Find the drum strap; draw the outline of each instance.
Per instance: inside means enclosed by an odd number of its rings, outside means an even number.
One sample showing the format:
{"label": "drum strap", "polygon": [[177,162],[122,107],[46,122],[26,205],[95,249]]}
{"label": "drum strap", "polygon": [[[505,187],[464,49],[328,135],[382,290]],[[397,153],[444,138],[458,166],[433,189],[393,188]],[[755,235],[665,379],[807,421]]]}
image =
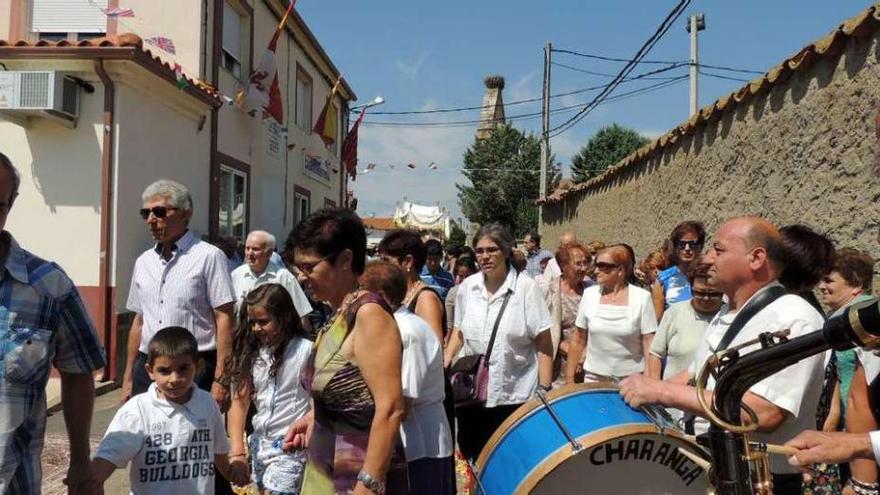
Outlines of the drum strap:
{"label": "drum strap", "polygon": [[[733,321],[726,331],[718,345],[714,350],[715,353],[725,350],[749,320],[766,307],[777,299],[786,294],[784,287],[780,285],[774,285],[754,295],[736,315]],[[687,412],[682,419],[684,420],[685,432],[689,434],[694,434],[694,426],[695,416]],[[688,384],[694,386],[693,379]]]}

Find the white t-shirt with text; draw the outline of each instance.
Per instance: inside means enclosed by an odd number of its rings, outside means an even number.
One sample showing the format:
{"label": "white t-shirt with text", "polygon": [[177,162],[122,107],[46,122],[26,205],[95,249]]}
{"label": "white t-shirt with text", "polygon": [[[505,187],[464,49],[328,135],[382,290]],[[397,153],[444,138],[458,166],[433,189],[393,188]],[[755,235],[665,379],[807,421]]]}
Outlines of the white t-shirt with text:
{"label": "white t-shirt with text", "polygon": [[222,417],[217,404],[209,393],[194,387],[191,399],[186,404],[178,404],[158,397],[155,382],[146,392],[133,397],[117,411],[95,455],[122,469],[131,462],[129,477],[131,493],[135,495],[148,494],[176,495],[213,494],[215,478],[214,455],[228,453],[229,446]]}

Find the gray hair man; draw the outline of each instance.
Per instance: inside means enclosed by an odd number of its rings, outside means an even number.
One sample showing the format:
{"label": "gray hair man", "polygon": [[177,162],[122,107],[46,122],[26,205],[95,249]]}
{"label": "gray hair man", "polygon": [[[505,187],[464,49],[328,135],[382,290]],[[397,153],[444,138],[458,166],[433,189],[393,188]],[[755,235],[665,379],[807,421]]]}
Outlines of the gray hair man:
{"label": "gray hair man", "polygon": [[221,376],[224,361],[231,349],[234,305],[235,298],[225,255],[220,249],[196,237],[188,228],[193,211],[193,203],[189,191],[180,183],[169,180],[158,180],[147,187],[142,195],[143,207],[139,212],[156,244],[136,259],[126,308],[136,314],[129,334],[126,365],[123,381],[123,396],[125,400],[135,394],[146,392],[151,382],[145,370],[147,346],[153,335],[161,329],[170,326],[179,326],[190,330],[196,338],[204,365],[195,380],[199,387],[210,392],[224,411],[229,403],[228,381]]}
{"label": "gray hair man", "polygon": [[246,295],[257,286],[268,283],[276,283],[285,287],[290,295],[306,333],[310,333],[311,324],[307,315],[312,312],[312,307],[308,299],[294,275],[282,265],[272,260],[276,241],[275,237],[268,232],[261,230],[254,230],[247,235],[245,246],[245,263],[232,271],[232,281],[237,301],[237,309]]}
{"label": "gray hair man", "polygon": [[0,330],[4,343],[0,348],[0,360],[5,371],[0,378],[0,479],[0,493],[41,494],[41,454],[46,424],[46,387],[52,365],[60,372],[62,404],[69,441],[70,464],[66,480],[71,493],[92,492],[97,487],[89,466],[89,437],[94,398],[94,383],[92,372],[105,366],[104,351],[83,303],[73,283],[57,265],[39,258],[22,248],[5,228],[8,215],[18,194],[20,178],[11,161],[0,152],[0,262],[3,268],[0,277]]}

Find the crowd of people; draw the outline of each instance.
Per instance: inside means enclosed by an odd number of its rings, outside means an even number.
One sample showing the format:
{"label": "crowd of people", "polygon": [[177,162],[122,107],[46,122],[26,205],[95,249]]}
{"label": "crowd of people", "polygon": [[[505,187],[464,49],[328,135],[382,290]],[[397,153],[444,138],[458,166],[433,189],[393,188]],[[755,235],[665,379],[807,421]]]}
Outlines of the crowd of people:
{"label": "crowd of people", "polygon": [[[293,228],[280,250],[273,235],[256,229],[247,236],[241,265],[231,263],[229,254],[196,236],[189,228],[194,206],[185,185],[162,179],[145,188],[140,214],[155,242],[136,260],[126,306],[135,315],[128,338],[122,404],[91,459],[88,439],[94,391],[90,373],[106,364],[104,352],[73,284],[59,268],[23,250],[4,229],[0,240],[6,271],[0,283],[0,305],[7,320],[0,396],[5,401],[0,439],[0,493],[40,493],[40,453],[46,418],[43,386],[52,364],[61,372],[63,407],[72,446],[67,483],[73,493],[99,493],[114,470],[127,468],[134,493],[230,493],[233,486],[253,485],[263,494],[385,493],[456,494],[456,464],[472,465],[499,426],[534,394],[579,383],[613,383],[630,407],[659,404],[668,409],[684,431],[699,434],[708,428],[692,380],[712,352],[751,341],[764,331],[788,330],[790,338],[821,329],[825,320],[870,297],[875,260],[800,224],[779,228],[761,217],[736,217],[723,222],[709,238],[701,221],[682,221],[640,261],[631,246],[613,239],[582,243],[569,231],[552,253],[534,232],[519,246],[506,225],[482,225],[470,245],[444,251],[442,243],[408,230],[390,231],[369,257],[364,224],[350,209],[317,211]],[[760,423],[756,440],[793,445],[800,453],[771,461],[775,493],[879,493],[870,432],[877,429],[880,358],[867,351],[836,351],[802,360],[752,387],[743,399]],[[13,164],[0,154],[0,228],[17,195],[19,179]]]}

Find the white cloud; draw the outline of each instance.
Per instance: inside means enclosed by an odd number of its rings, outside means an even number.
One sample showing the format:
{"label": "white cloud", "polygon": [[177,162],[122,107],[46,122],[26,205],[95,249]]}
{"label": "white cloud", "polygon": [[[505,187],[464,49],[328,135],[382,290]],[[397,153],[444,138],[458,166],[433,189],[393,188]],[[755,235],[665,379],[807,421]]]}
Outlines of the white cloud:
{"label": "white cloud", "polygon": [[423,49],[415,59],[411,61],[406,61],[399,58],[395,63],[397,70],[401,72],[407,79],[414,80],[418,77],[422,67],[427,60],[429,53]]}

